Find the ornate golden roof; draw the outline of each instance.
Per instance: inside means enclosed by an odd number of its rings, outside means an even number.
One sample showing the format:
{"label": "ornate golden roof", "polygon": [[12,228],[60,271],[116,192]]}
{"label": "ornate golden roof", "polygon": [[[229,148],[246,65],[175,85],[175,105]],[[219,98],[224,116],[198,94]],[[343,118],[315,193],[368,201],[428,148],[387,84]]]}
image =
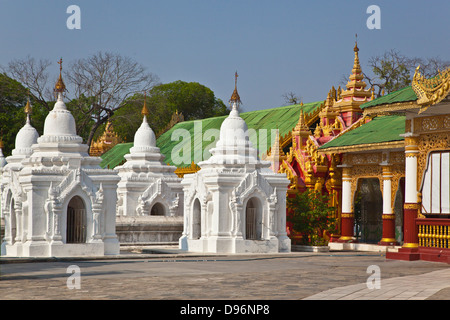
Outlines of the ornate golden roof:
{"label": "ornate golden roof", "polygon": [[122,142],[122,140],[114,130],[112,122],[108,119],[105,129],[102,135],[96,141],[92,140],[90,147],[89,154],[92,156],[100,156],[110,149],[114,146]]}
{"label": "ornate golden roof", "polygon": [[355,40],[354,55],[354,60],[352,70],[349,79],[348,83],[346,85],[346,90],[341,91],[339,88],[337,92],[338,99],[334,104],[334,108],[339,110],[342,112],[348,110],[359,111],[359,106],[364,103],[371,100],[373,96],[372,93],[372,89],[365,90],[367,84],[363,81],[364,77],[360,64],[359,57],[359,49],[356,41]]}
{"label": "ornate golden roof", "polygon": [[420,64],[416,69],[412,82],[412,87],[418,98],[417,103],[418,105],[422,106],[419,113],[423,112],[430,106],[438,103],[447,97],[450,93],[450,67],[443,71],[439,71],[437,76],[430,79],[427,79],[419,73]]}

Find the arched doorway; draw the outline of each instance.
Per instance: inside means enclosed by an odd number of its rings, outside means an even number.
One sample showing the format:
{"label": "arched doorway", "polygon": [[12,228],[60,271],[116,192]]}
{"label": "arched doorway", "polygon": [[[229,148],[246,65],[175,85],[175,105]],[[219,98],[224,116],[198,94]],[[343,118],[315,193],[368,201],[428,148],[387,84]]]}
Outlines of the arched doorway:
{"label": "arched doorway", "polygon": [[199,199],[198,198],[194,200],[193,210],[192,223],[192,239],[200,239],[201,235],[201,207]]}
{"label": "arched doorway", "polygon": [[247,202],[246,206],[245,215],[246,222],[245,223],[246,228],[245,231],[245,236],[247,240],[262,240],[262,212],[260,203],[257,198],[250,198]]}
{"label": "arched doorway", "polygon": [[165,214],[165,210],[163,205],[162,204],[157,202],[152,207],[150,213],[153,216],[164,216]]}
{"label": "arched doorway", "polygon": [[83,201],[79,196],[74,196],[70,201],[68,205],[67,212],[67,218],[66,239],[66,243],[86,243],[86,212],[85,205]]}
{"label": "arched doorway", "polygon": [[356,235],[362,243],[376,243],[380,241],[382,236],[382,223],[383,201],[382,193],[380,187],[380,183],[378,178],[361,178],[358,182],[358,187],[355,196],[354,205],[356,229]]}

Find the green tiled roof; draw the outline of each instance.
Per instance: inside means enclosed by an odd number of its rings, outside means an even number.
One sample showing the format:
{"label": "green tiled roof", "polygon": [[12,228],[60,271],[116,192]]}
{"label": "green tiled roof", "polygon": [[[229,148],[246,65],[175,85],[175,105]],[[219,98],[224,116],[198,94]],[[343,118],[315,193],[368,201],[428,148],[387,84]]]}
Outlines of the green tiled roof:
{"label": "green tiled roof", "polygon": [[405,116],[401,115],[391,115],[387,116],[378,116],[374,118],[369,122],[359,127],[349,131],[337,137],[319,148],[321,150],[332,148],[346,147],[351,146],[371,144],[403,140],[405,139],[399,135],[405,132]]}
{"label": "green tiled roof", "polygon": [[[199,120],[181,122],[176,125],[157,139],[157,145],[160,149],[161,153],[165,156],[164,162],[179,167],[184,167],[190,165],[192,160],[196,163],[207,159],[210,155],[207,151],[215,145],[214,138],[207,139],[204,133],[218,133],[222,123],[227,116],[216,117]],[[240,115],[246,122],[249,129],[249,136],[254,147],[259,147],[259,155],[264,154],[272,144],[271,137],[272,129],[279,129],[280,136],[284,136],[295,127],[298,121],[301,109],[307,114],[319,108],[323,101],[307,103],[302,106],[298,105],[293,105],[275,108],[240,113]],[[124,160],[124,155],[128,153],[134,143],[118,144],[102,156],[103,160],[100,166],[113,168],[119,164]],[[175,146],[181,150],[189,141],[181,137],[177,141],[172,141],[174,131],[179,129],[190,137],[191,147],[190,161],[187,163],[174,163],[172,156],[172,152]],[[260,134],[265,132],[260,130],[265,128],[266,136],[260,136]],[[193,134],[201,131],[202,135]],[[208,131],[208,129],[215,129],[216,131]]]}
{"label": "green tiled roof", "polygon": [[377,106],[385,104],[390,104],[404,102],[412,101],[416,101],[417,97],[414,91],[411,86],[409,86],[404,88],[373,100],[365,103],[360,106],[361,109]]}

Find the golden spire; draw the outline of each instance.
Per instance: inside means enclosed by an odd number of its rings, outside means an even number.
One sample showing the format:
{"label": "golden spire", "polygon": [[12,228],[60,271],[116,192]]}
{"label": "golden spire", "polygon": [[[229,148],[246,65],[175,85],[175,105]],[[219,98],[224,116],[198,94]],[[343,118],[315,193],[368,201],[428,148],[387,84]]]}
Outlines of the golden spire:
{"label": "golden spire", "polygon": [[354,51],[355,53],[359,52],[359,49],[357,45],[357,34],[355,34],[355,44]]}
{"label": "golden spire", "polygon": [[237,90],[237,82],[238,74],[236,70],[235,75],[235,88],[231,97],[229,101],[230,102],[242,103],[241,102],[240,97]]}
{"label": "golden spire", "polygon": [[[359,49],[357,45],[357,33],[356,36],[354,51],[355,55],[353,68],[352,71],[353,74],[361,74],[362,72],[362,71],[359,60],[359,53],[358,55]],[[356,79],[358,80],[362,80],[363,76],[361,79]]]}
{"label": "golden spire", "polygon": [[302,107],[301,109],[299,119],[293,131],[298,132],[302,131],[303,132],[309,132],[309,128],[307,125],[304,114],[303,109]]}
{"label": "golden spire", "polygon": [[145,94],[143,107],[141,113],[144,116],[148,116],[149,114],[148,107],[147,109],[146,102],[146,91]]}
{"label": "golden spire", "polygon": [[66,87],[62,78],[62,61],[63,63],[62,57],[58,62],[58,63],[60,66],[60,72],[59,77],[55,85],[55,87],[54,92],[63,93],[65,90],[66,92]]}
{"label": "golden spire", "polygon": [[32,110],[30,102],[29,93],[29,88],[28,90],[28,96],[26,105],[24,109],[24,112],[28,115],[30,115],[32,112]]}

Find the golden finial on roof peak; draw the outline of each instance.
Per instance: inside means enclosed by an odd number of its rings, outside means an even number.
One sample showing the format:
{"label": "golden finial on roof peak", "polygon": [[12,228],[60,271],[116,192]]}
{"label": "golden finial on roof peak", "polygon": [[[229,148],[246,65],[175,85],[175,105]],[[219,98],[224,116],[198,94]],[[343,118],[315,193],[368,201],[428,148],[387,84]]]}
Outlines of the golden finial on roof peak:
{"label": "golden finial on roof peak", "polygon": [[60,72],[59,77],[55,85],[54,93],[55,92],[62,93],[67,90],[64,82],[62,78],[62,61],[63,63],[62,57],[58,62],[58,63],[60,66]]}
{"label": "golden finial on roof peak", "polygon": [[24,112],[29,115],[30,114],[32,113],[32,109],[31,107],[30,100],[27,100],[26,107],[25,105]]}
{"label": "golden finial on roof peak", "polygon": [[357,33],[355,36],[355,44],[354,51],[355,53],[359,52],[359,49],[357,45]]}
{"label": "golden finial on roof peak", "polygon": [[149,113],[146,103],[146,97],[147,95],[145,91],[144,102],[143,107],[141,113],[144,116],[148,116],[149,114]]}
{"label": "golden finial on roof peak", "polygon": [[32,111],[29,95],[30,95],[30,91],[28,88],[28,94],[26,106],[24,108],[24,112],[28,115],[29,115],[33,112]]}
{"label": "golden finial on roof peak", "polygon": [[241,102],[240,97],[237,90],[237,82],[238,74],[236,70],[235,75],[235,88],[231,97],[229,101],[230,102],[242,103]]}

